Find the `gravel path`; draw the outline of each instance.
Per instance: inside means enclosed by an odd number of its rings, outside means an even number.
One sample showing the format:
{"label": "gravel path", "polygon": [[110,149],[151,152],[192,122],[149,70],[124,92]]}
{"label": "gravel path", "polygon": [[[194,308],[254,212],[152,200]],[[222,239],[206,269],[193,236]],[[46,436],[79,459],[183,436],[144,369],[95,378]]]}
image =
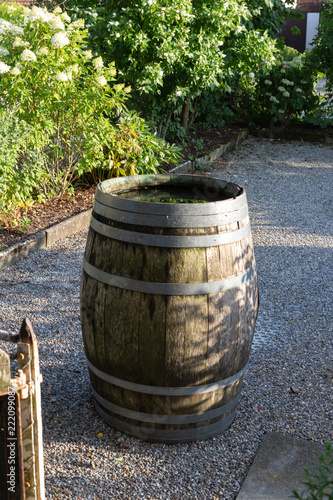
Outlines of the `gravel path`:
{"label": "gravel path", "polygon": [[[240,150],[215,163],[212,174],[237,182],[246,187],[251,217],[261,297],[261,305],[250,362],[235,422],[226,433],[204,442],[170,446],[144,443],[116,432],[103,423],[94,410],[87,369],[84,358],[79,319],[79,284],[86,232],[80,233],[29,257],[18,264],[0,272],[0,328],[18,332],[23,316],[29,316],[38,337],[42,371],[44,379],[42,386],[45,466],[47,499],[167,499],[219,499],[226,500],[235,498],[266,431],[275,431],[322,443],[333,440],[332,389],[333,344],[332,329],[332,269],[333,225],[332,202],[333,172],[333,146],[250,139],[244,142]],[[299,388],[299,393],[290,392],[290,386]]]}

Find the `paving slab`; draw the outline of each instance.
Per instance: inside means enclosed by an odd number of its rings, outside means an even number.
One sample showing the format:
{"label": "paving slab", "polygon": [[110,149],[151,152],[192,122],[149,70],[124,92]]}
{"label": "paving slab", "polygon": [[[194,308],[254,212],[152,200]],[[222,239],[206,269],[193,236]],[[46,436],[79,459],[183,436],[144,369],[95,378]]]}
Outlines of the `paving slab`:
{"label": "paving slab", "polygon": [[292,490],[295,489],[299,494],[306,489],[304,482],[306,478],[304,471],[304,467],[308,467],[313,472],[319,465],[318,458],[324,451],[325,447],[315,442],[303,440],[292,436],[275,433],[267,433],[260,447],[248,474],[238,495],[236,500],[286,500],[292,498]]}

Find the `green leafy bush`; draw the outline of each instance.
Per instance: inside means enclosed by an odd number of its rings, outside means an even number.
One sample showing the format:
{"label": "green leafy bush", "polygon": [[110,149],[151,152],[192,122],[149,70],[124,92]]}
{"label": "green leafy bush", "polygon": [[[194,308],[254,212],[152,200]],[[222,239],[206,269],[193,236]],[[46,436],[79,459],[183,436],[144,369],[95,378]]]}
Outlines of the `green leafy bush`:
{"label": "green leafy bush", "polygon": [[[143,115],[155,123],[159,135],[165,137],[168,131],[179,132],[181,127],[185,128],[198,117],[208,122],[214,122],[210,110],[205,109],[205,104],[217,99],[223,101],[226,96],[239,90],[239,81],[249,81],[249,75],[253,69],[274,55],[277,42],[272,39],[272,33],[276,34],[282,16],[291,13],[291,9],[276,0],[262,0],[242,2],[238,0],[223,2],[219,0],[204,1],[182,0],[176,3],[152,0],[139,0],[134,3],[130,0],[119,2],[112,0],[67,0],[66,5],[77,12],[77,16],[85,16],[89,30],[89,44],[94,51],[100,54],[108,61],[115,61],[120,80],[133,88],[131,106],[141,111]],[[225,107],[226,113],[230,114],[230,108]],[[220,113],[219,122],[224,122]]]}
{"label": "green leafy bush", "polygon": [[266,123],[272,120],[277,124],[282,123],[291,118],[300,117],[304,112],[311,111],[317,108],[319,104],[319,99],[314,89],[316,78],[312,65],[305,65],[301,57],[296,57],[289,61],[276,59],[274,66],[269,69],[262,67],[260,71],[256,73],[251,91],[247,93],[245,101],[248,116],[255,122],[259,122]]}
{"label": "green leafy bush", "polygon": [[[87,33],[82,19],[72,21],[68,14],[57,7],[53,12],[34,6],[30,9],[11,6],[0,21],[1,44],[0,49],[0,96],[3,109],[10,110],[15,107],[19,119],[30,126],[29,147],[42,159],[45,175],[42,180],[43,190],[49,195],[62,195],[81,175],[98,170],[98,176],[125,175],[154,172],[164,158],[175,161],[177,155],[175,150],[149,133],[147,127],[140,119],[126,111],[125,103],[130,89],[115,81],[116,70],[113,63],[105,65],[101,57],[94,57],[86,44]],[[142,154],[148,162],[142,161]]]}

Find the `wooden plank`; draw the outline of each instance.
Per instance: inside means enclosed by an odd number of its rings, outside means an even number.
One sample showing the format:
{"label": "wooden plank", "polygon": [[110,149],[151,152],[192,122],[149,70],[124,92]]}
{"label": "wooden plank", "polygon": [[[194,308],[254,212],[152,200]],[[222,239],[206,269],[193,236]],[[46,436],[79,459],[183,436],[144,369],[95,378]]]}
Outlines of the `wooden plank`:
{"label": "wooden plank", "polygon": [[[45,500],[45,494],[44,463],[43,454],[42,419],[41,408],[41,388],[40,390],[41,376],[39,366],[39,356],[36,336],[29,319],[25,318],[22,323],[20,331],[20,343],[18,343],[18,354],[22,353],[24,357],[18,355],[18,366],[27,375],[27,381],[30,383],[28,399],[21,399],[21,411],[23,446],[23,456],[25,475],[26,496],[27,500]],[[30,389],[34,387],[33,391]]]}
{"label": "wooden plank", "polygon": [[0,396],[3,395],[7,394],[7,392],[11,377],[10,368],[10,359],[8,354],[2,350],[0,348]]}

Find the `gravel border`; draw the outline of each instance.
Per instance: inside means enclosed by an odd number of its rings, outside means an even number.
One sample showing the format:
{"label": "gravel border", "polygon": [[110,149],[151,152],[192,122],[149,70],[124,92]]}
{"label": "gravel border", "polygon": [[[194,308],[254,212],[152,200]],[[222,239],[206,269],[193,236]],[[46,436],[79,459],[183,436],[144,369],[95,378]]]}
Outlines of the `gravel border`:
{"label": "gravel border", "polygon": [[238,150],[215,162],[212,174],[245,186],[247,192],[258,271],[261,303],[250,361],[235,421],[228,431],[207,441],[173,446],[145,443],[112,430],[99,418],[94,409],[82,344],[79,317],[79,285],[86,234],[85,230],[32,254],[27,258],[0,272],[0,328],[13,332],[18,332],[23,317],[29,316],[38,339],[43,378],[42,393],[46,486],[47,499],[149,499],[153,500],[234,499],[239,491],[265,433],[274,431],[321,443],[333,440],[332,387],[333,346],[332,325],[332,278],[333,219],[332,214],[333,152],[332,146],[247,138]]}

